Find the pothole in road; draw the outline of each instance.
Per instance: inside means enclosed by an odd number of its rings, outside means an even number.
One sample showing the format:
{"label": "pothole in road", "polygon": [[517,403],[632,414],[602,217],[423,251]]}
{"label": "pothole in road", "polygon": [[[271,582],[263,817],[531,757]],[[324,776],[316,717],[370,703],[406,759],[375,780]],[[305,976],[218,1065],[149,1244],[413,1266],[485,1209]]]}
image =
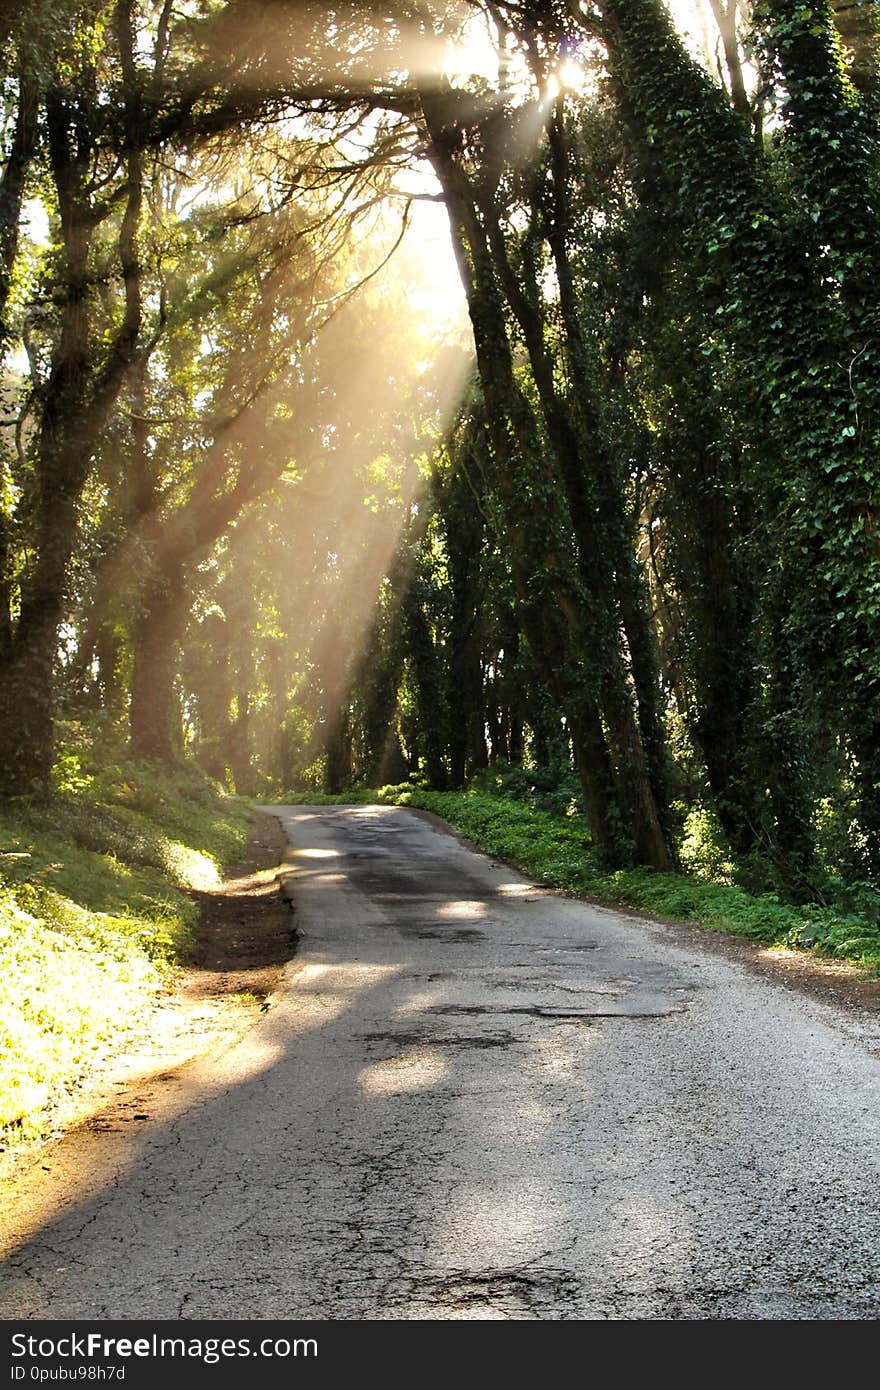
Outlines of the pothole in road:
{"label": "pothole in road", "polygon": [[480,1049],[506,1047],[521,1040],[509,1032],[500,1032],[472,1035],[448,1035],[438,1036],[427,1032],[391,1032],[375,1031],[359,1035],[362,1040],[368,1042],[384,1042],[396,1048],[407,1047],[467,1048]]}
{"label": "pothole in road", "polygon": [[460,943],[485,939],[484,934],[476,929],[464,928],[450,930],[433,928],[411,927],[394,924],[403,936],[407,938],[430,940],[440,940],[445,942]]}
{"label": "pothole in road", "polygon": [[419,1292],[432,1305],[449,1309],[496,1305],[513,1311],[532,1311],[539,1307],[556,1307],[575,1298],[580,1291],[580,1281],[574,1274],[562,1269],[549,1269],[531,1272],[513,1269],[486,1269],[423,1278],[419,1282]]}
{"label": "pothole in road", "polygon": [[666,1009],[631,1011],[602,1009],[597,1007],[577,1009],[558,1008],[544,1005],[513,1005],[505,1007],[498,1007],[487,1005],[440,1005],[431,1007],[428,1012],[451,1016],[462,1015],[494,1015],[498,1016],[523,1015],[555,1022],[589,1022],[594,1019],[618,1018],[639,1019],[664,1017],[669,1013],[680,1011],[675,1006]]}
{"label": "pothole in road", "polygon": [[534,948],[536,954],[549,954],[553,955],[568,954],[572,952],[580,952],[591,951],[599,949],[599,942],[579,942],[562,947],[538,947]]}
{"label": "pothole in road", "polygon": [[[427,1013],[449,1018],[522,1016],[539,1019],[552,1024],[565,1024],[589,1027],[595,1019],[658,1020],[680,1011],[676,1008],[626,1012],[595,1009],[567,1009],[538,1005],[498,1008],[487,1005],[440,1005],[426,1009]],[[503,1048],[529,1041],[526,1036],[499,1029],[476,1034],[436,1034],[427,1029],[402,1031],[373,1030],[356,1035],[363,1042],[369,1044],[384,1044],[396,1050],[411,1048],[447,1048],[480,1049]]]}

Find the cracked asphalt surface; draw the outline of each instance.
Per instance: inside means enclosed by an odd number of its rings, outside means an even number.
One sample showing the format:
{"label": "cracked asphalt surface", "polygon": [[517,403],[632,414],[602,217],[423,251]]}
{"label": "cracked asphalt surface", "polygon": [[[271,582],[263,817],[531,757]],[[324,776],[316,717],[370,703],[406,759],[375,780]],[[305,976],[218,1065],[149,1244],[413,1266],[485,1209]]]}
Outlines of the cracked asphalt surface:
{"label": "cracked asphalt surface", "polygon": [[674,930],[540,890],[409,811],[382,807],[275,808],[292,840],[286,869],[302,943],[269,1012],[234,1048],[144,1088],[132,1119],[71,1135],[8,1193],[0,1316],[7,1318],[629,1319],[708,1318],[875,1318],[880,1310],[880,1024],[876,1018],[794,993],[721,956],[679,941]]}

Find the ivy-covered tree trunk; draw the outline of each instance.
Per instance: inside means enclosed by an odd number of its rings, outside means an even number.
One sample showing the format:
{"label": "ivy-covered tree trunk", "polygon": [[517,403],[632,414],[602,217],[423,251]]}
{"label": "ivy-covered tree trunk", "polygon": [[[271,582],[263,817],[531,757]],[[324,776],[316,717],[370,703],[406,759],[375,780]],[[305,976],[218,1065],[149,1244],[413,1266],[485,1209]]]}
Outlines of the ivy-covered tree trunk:
{"label": "ivy-covered tree trunk", "polygon": [[442,112],[427,94],[421,96],[432,140],[431,157],[449,210],[454,245],[466,293],[489,423],[494,481],[503,505],[506,534],[522,621],[533,657],[549,687],[555,690],[568,716],[591,835],[598,854],[611,862],[622,862],[628,855],[627,830],[621,817],[597,701],[589,692],[595,676],[586,652],[578,580],[571,563],[569,526],[558,487],[540,443],[540,434],[534,414],[516,382],[495,272],[463,173],[449,147],[449,136]]}
{"label": "ivy-covered tree trunk", "polygon": [[348,710],[340,710],[336,714],[328,731],[325,743],[324,791],[330,795],[339,795],[350,781],[352,774],[352,752],[350,719]]}
{"label": "ivy-covered tree trunk", "polygon": [[98,707],[108,712],[114,719],[121,717],[124,711],[126,692],[124,673],[124,636],[120,627],[109,620],[101,626],[96,636],[94,647],[94,658],[96,669],[93,697]]}
{"label": "ivy-covered tree trunk", "polygon": [[834,21],[841,39],[852,54],[852,62],[849,71],[853,83],[876,109],[877,99],[876,82],[878,71],[878,46],[880,42],[880,16],[876,0],[836,0],[833,5]]}
{"label": "ivy-covered tree trunk", "polygon": [[369,786],[400,782],[407,774],[396,725],[399,694],[404,665],[403,614],[413,569],[412,538],[406,533],[397,548],[388,570],[386,595],[379,599],[350,683],[349,697],[359,701],[362,736],[362,755],[358,773]]}
{"label": "ivy-covered tree trunk", "polygon": [[[0,678],[0,796],[20,794],[46,784],[52,762],[54,742],[55,675],[59,627],[64,613],[68,565],[77,540],[77,505],[89,470],[95,440],[94,433],[106,417],[92,396],[88,262],[91,238],[88,208],[69,192],[64,225],[66,302],[34,449],[36,468],[33,535],[34,564],[22,582],[20,608],[14,631],[6,636],[4,669]],[[71,177],[65,155],[56,153],[56,178],[65,190]]]}
{"label": "ivy-covered tree trunk", "polygon": [[[880,670],[880,553],[875,536],[880,409],[877,274],[876,186],[879,168],[877,122],[866,119],[841,71],[828,4],[765,3],[755,5],[756,26],[785,91],[784,181],[773,180],[727,100],[686,54],[662,5],[655,0],[602,0],[615,75],[642,130],[661,160],[695,285],[738,374],[752,389],[740,395],[738,424],[754,452],[750,479],[768,564],[767,605],[784,624],[778,651],[792,654],[796,668],[780,674],[797,706],[785,718],[820,727],[830,721],[852,732],[870,726]],[[875,817],[873,788],[880,784],[880,756],[864,749],[870,768],[860,782],[864,823]]]}
{"label": "ivy-covered tree trunk", "polygon": [[[638,860],[662,869],[670,866],[669,850],[658,813],[616,637],[615,605],[603,572],[601,543],[592,524],[595,509],[574,426],[554,388],[537,307],[512,274],[490,196],[472,190],[456,152],[451,149],[441,100],[422,95],[422,106],[433,141],[431,155],[450,213],[475,336],[480,374],[493,428],[493,447],[497,455],[497,484],[506,512],[517,586],[523,600],[523,620],[533,653],[549,683],[568,687],[562,699],[574,737],[584,740],[576,758],[600,851],[613,857],[622,851],[611,847],[621,835],[631,842]],[[502,288],[523,330],[551,447],[539,454],[541,430],[515,379],[500,292]],[[556,641],[566,657],[547,660],[547,608],[538,624],[535,606],[537,573],[543,575],[562,626]],[[540,498],[541,543],[536,545],[535,514],[525,515],[522,502]],[[575,391],[586,389],[586,378],[577,377]],[[609,742],[616,754],[616,767],[609,753]]]}
{"label": "ivy-covered tree trunk", "polygon": [[362,664],[359,677],[352,685],[360,694],[362,705],[361,721],[364,741],[364,761],[359,771],[368,785],[382,785],[402,778],[392,775],[400,770],[399,742],[395,725],[403,657],[399,636],[396,632],[387,646],[373,645],[368,646],[369,660]]}
{"label": "ivy-covered tree trunk", "polygon": [[423,602],[422,587],[417,578],[411,587],[405,603],[406,652],[417,692],[418,712],[418,725],[428,781],[434,790],[444,790],[447,784],[447,772],[445,761],[447,716],[439,661],[429,621]]}
{"label": "ivy-covered tree trunk", "polygon": [[0,363],[10,340],[6,312],[19,241],[19,230],[26,178],[36,147],[40,87],[29,55],[23,52],[20,57],[18,75],[18,100],[12,138],[6,162],[0,175]]}
{"label": "ivy-covered tree trunk", "polygon": [[[658,498],[650,516],[652,561],[657,581],[674,593],[676,634],[673,639],[679,684],[685,675],[686,694],[680,705],[705,767],[718,819],[736,857],[765,854],[773,835],[761,783],[770,770],[765,757],[758,751],[760,639],[756,613],[755,555],[749,541],[755,526],[744,485],[740,442],[728,438],[721,405],[702,356],[686,331],[679,327],[679,307],[669,299],[659,305],[664,327],[655,329],[654,356],[658,395],[667,402],[668,415],[658,431]],[[662,532],[659,553],[653,528],[656,521]]]}
{"label": "ivy-covered tree trunk", "polygon": [[452,476],[437,502],[442,516],[448,562],[451,606],[446,667],[445,701],[448,712],[449,781],[452,788],[463,788],[468,774],[485,761],[485,730],[483,678],[481,655],[481,557],[485,534],[485,522],[474,480],[481,478],[479,452],[485,445],[485,424],[479,415],[468,422],[461,438],[450,446]]}
{"label": "ivy-covered tree trunk", "polygon": [[[623,370],[613,361],[602,376],[591,358],[582,318],[571,253],[574,236],[572,198],[584,175],[574,162],[563,102],[558,99],[548,124],[551,182],[544,204],[546,231],[558,283],[565,357],[570,385],[566,404],[571,417],[571,433],[582,472],[591,471],[594,477],[593,516],[599,520],[589,529],[586,516],[582,519],[583,543],[604,559],[608,572],[602,577],[605,594],[615,633],[619,625],[625,634],[630,665],[627,671],[618,641],[607,664],[605,713],[619,746],[631,750],[622,759],[620,774],[625,783],[640,858],[658,868],[670,867],[672,846],[669,818],[669,794],[666,741],[659,705],[659,675],[648,615],[647,595],[635,558],[634,526],[625,501],[623,471],[614,458],[612,443],[617,420],[603,429],[602,397],[624,392]],[[576,495],[579,516],[588,500],[582,488]],[[635,712],[629,692],[630,679],[635,692]]]}
{"label": "ivy-covered tree trunk", "polygon": [[229,625],[225,615],[220,610],[208,614],[201,622],[191,624],[182,665],[182,674],[195,700],[197,716],[197,738],[194,752],[199,763],[209,775],[222,782],[226,782],[229,766],[230,736],[230,712],[233,695]]}
{"label": "ivy-covered tree trunk", "polygon": [[229,761],[233,776],[236,792],[240,795],[250,796],[254,794],[254,773],[251,748],[251,697],[249,671],[240,670],[236,698],[236,711],[230,733]]}
{"label": "ivy-covered tree trunk", "polygon": [[730,514],[713,466],[698,455],[691,460],[682,449],[671,459],[684,493],[676,520],[680,557],[674,573],[687,613],[692,635],[689,647],[694,694],[693,732],[705,764],[719,820],[735,854],[741,857],[765,850],[765,821],[756,787],[758,776],[754,732],[747,725],[755,696],[754,614],[747,584],[731,552],[732,528]]}
{"label": "ivy-covered tree trunk", "polygon": [[55,171],[59,192],[64,191],[64,259],[66,300],[35,445],[36,483],[33,566],[22,582],[20,611],[13,631],[7,632],[0,686],[0,797],[24,793],[46,784],[53,756],[55,683],[58,631],[63,614],[68,564],[77,535],[77,504],[87,473],[94,443],[90,428],[96,421],[89,407],[90,369],[90,323],[88,269],[91,234],[88,206],[76,194],[67,146],[68,128],[55,103]]}

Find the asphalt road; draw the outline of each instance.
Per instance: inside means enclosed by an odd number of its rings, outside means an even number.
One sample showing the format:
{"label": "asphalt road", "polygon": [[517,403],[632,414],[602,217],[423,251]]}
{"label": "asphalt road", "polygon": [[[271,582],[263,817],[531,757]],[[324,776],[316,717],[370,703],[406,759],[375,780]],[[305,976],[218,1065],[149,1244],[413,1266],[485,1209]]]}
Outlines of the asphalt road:
{"label": "asphalt road", "polygon": [[880,1029],[873,1018],[793,992],[712,951],[684,945],[673,930],[543,892],[408,811],[379,807],[276,808],[289,831],[301,949],[271,1010],[234,1048],[142,1091],[126,1124],[111,1122],[68,1140],[10,1196],[7,1210],[13,1248],[2,1271],[2,1317],[486,1319],[665,1318],[875,1318],[880,1312]]}

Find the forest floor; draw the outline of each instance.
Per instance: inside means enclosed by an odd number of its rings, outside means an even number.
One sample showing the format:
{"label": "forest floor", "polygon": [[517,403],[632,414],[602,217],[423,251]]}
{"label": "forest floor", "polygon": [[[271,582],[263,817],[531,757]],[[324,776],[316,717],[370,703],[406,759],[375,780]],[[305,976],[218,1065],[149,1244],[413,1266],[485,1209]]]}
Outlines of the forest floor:
{"label": "forest floor", "polygon": [[152,1005],[123,1030],[76,1084],[56,1094],[46,1111],[43,1135],[7,1138],[5,1151],[0,1154],[0,1180],[12,1178],[15,1173],[38,1161],[48,1142],[77,1127],[104,1129],[144,1121],[155,1091],[178,1068],[195,1058],[229,1048],[260,1016],[291,954],[290,915],[279,898],[275,876],[286,842],[277,818],[257,813],[241,858],[228,867],[217,889],[189,891],[199,910],[198,926],[184,962]]}

